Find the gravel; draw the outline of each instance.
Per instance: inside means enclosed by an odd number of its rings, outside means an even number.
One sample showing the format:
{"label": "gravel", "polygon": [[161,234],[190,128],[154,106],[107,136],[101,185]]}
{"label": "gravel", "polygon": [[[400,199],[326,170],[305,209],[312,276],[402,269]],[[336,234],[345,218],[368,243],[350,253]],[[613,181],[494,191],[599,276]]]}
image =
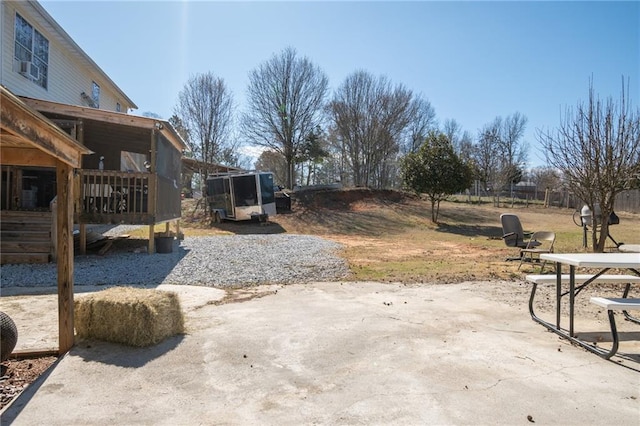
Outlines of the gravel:
{"label": "gravel", "polygon": [[[181,241],[175,240],[172,253],[158,253],[154,254],[125,252],[108,253],[103,256],[96,255],[76,256],[74,260],[74,284],[78,286],[91,285],[156,285],[163,284],[196,285],[223,288],[267,284],[283,284],[338,280],[348,275],[348,266],[345,260],[339,256],[340,244],[317,237],[302,235],[277,234],[273,235],[240,235],[205,237],[188,237]],[[3,265],[0,269],[0,284],[2,288],[56,286],[57,280],[56,263],[29,265]]]}

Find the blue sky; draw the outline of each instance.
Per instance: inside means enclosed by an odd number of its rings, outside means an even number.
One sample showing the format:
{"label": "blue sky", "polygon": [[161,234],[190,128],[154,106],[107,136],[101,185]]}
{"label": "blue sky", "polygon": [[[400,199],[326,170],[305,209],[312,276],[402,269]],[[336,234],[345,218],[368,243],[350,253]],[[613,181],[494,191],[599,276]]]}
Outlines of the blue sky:
{"label": "blue sky", "polygon": [[630,96],[636,108],[640,100],[640,2],[372,2],[330,1],[314,2],[120,1],[54,1],[40,1],[52,16],[85,51],[140,108],[133,113],[153,112],[166,119],[172,115],[178,94],[190,76],[209,71],[223,78],[233,93],[239,110],[243,107],[249,71],[289,45],[310,59],[328,75],[332,89],[338,87],[350,73],[362,69],[376,75],[386,75],[393,83],[400,83],[431,101],[439,121],[455,119],[475,137],[482,126],[498,116],[504,117],[518,111],[529,119],[524,141],[529,145],[529,166],[545,164],[536,139],[536,129],[552,129],[558,127],[561,112],[587,97],[590,77],[599,96],[619,98],[622,76],[630,80]]}

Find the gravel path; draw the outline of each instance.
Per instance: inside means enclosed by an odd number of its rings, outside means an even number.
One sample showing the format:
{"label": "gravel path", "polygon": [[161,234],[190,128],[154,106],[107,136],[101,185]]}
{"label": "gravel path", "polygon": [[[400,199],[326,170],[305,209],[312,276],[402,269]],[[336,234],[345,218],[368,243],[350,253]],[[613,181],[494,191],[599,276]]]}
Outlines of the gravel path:
{"label": "gravel path", "polygon": [[[173,252],[168,254],[124,253],[115,253],[104,255],[76,256],[74,264],[74,284],[79,286],[88,285],[147,285],[170,284],[222,287],[277,283],[285,284],[318,281],[331,281],[345,277],[348,272],[348,264],[337,254],[342,247],[337,243],[311,236],[279,234],[275,235],[241,235],[206,237],[188,237],[181,241],[174,241]],[[24,287],[55,286],[57,282],[56,264],[51,263],[31,265],[3,265],[0,269],[0,284],[2,288],[19,286]]]}

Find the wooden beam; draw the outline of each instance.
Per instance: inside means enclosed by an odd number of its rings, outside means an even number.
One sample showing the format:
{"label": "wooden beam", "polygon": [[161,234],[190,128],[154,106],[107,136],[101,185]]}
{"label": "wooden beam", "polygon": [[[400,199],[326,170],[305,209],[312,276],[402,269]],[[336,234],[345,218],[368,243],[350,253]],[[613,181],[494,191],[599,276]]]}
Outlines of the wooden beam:
{"label": "wooden beam", "polygon": [[148,250],[148,254],[152,254],[155,253],[155,225],[156,224],[153,223],[149,224],[149,231]]}
{"label": "wooden beam", "polygon": [[86,255],[87,239],[87,235],[86,224],[84,223],[80,223],[79,226],[79,250],[81,255]]}
{"label": "wooden beam", "polygon": [[59,161],[57,169],[57,240],[58,302],[59,332],[59,353],[63,354],[69,351],[74,344],[74,286],[73,277],[74,273],[73,254],[73,169],[66,163]]}
{"label": "wooden beam", "polygon": [[57,125],[59,127],[65,129],[73,129],[75,128],[77,124],[77,120],[59,119],[51,119],[51,121]]}
{"label": "wooden beam", "polygon": [[25,147],[38,148],[59,160],[75,168],[81,168],[82,154],[91,154],[90,150],[75,141],[71,137],[40,114],[27,106],[4,87],[0,87],[0,129],[22,139]]}
{"label": "wooden beam", "polygon": [[56,167],[56,162],[55,158],[41,150],[36,148],[20,148],[5,146],[0,146],[0,156],[3,164],[10,164],[16,166],[31,167],[29,166],[48,167]]}
{"label": "wooden beam", "polygon": [[49,349],[25,350],[16,350],[10,354],[10,358],[21,360],[38,358],[50,356],[57,357],[59,354],[59,349],[50,348]]}
{"label": "wooden beam", "polygon": [[137,116],[119,112],[110,111],[87,107],[64,104],[44,100],[22,97],[20,99],[28,106],[42,113],[50,113],[99,121],[114,124],[139,127],[149,129],[155,128],[155,124],[157,120],[146,117]]}
{"label": "wooden beam", "polygon": [[157,175],[156,171],[157,163],[157,140],[158,136],[155,129],[151,133],[151,149],[150,153],[151,173],[148,183],[148,212],[152,223],[149,224],[149,242],[148,253],[150,254],[155,253],[155,224],[157,212]]}

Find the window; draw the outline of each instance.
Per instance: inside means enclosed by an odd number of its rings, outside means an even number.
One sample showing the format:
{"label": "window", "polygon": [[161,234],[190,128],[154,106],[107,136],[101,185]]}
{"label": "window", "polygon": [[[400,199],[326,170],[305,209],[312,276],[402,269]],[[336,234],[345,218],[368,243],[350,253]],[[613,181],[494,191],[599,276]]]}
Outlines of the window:
{"label": "window", "polygon": [[116,103],[116,112],[121,112],[121,105],[120,103]]}
{"label": "window", "polygon": [[91,105],[95,108],[99,108],[100,92],[100,87],[95,81],[93,82],[92,83],[92,94],[91,99],[92,97],[93,105]]}
{"label": "window", "polygon": [[236,176],[232,177],[234,191],[235,193],[235,206],[254,206],[258,204],[257,196],[256,181],[255,175],[248,175],[244,176]]}
{"label": "window", "polygon": [[14,57],[18,63],[18,72],[33,81],[40,86],[46,89],[48,84],[48,65],[49,41],[24,19],[18,14],[16,14],[15,25],[15,34]]}
{"label": "window", "polygon": [[261,193],[262,203],[263,205],[276,202],[275,201],[274,187],[273,180],[273,175],[270,173],[262,173],[259,175],[260,181]]}

